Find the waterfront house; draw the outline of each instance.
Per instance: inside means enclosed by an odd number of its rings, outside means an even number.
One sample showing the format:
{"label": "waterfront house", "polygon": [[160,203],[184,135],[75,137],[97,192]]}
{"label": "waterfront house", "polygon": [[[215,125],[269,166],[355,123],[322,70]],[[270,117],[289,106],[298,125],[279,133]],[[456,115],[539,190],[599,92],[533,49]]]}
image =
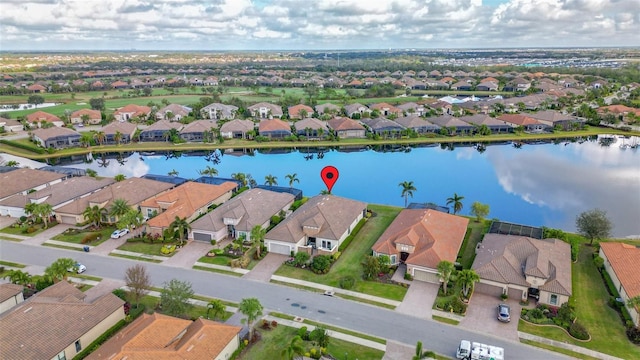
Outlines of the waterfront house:
{"label": "waterfront house", "polygon": [[288,122],[278,119],[264,119],[260,121],[259,126],[259,135],[267,137],[270,139],[281,139],[292,135],[291,128]]}
{"label": "waterfront house", "polygon": [[326,121],[324,121],[314,118],[305,118],[305,119],[297,121],[293,125],[296,131],[297,136],[298,135],[304,136],[308,139],[319,139],[323,138],[327,135],[329,131],[329,127]]}
{"label": "waterfront house", "polygon": [[372,133],[382,136],[385,138],[390,137],[399,137],[405,128],[403,126],[396,122],[383,117],[373,119],[369,118],[365,118],[360,121],[369,128]]}
{"label": "waterfront house", "polygon": [[[30,192],[37,191],[43,189],[61,182],[68,177],[67,175],[54,172],[33,169],[25,168],[20,168],[4,173],[0,173],[0,196],[0,200],[3,200],[11,196],[18,194],[26,195]],[[0,215],[8,215],[10,214],[0,212]]]}
{"label": "waterfront house", "polygon": [[526,114],[503,114],[499,116],[498,115],[497,119],[511,124],[517,127],[522,127],[525,131],[530,132],[540,132],[551,129],[551,127],[531,117]]}
{"label": "waterfront house", "polygon": [[337,117],[332,119],[327,122],[329,128],[333,130],[336,135],[340,138],[344,139],[351,138],[366,138],[366,130],[364,126],[357,121],[349,118],[343,117]]}
{"label": "waterfront house", "polygon": [[437,132],[440,128],[440,126],[436,125],[421,117],[415,114],[398,118],[393,121],[408,129],[411,129],[417,133],[422,134],[432,132]]}
{"label": "waterfront house", "polygon": [[223,138],[232,139],[245,139],[249,138],[249,133],[255,130],[255,123],[251,120],[245,120],[235,119],[220,125],[220,134]]}
{"label": "waterfront house", "polygon": [[171,139],[170,135],[172,130],[175,130],[178,134],[184,125],[180,123],[172,122],[165,120],[161,120],[154,123],[145,129],[141,131],[140,136],[140,142],[151,141],[170,141]]}
{"label": "waterfront house", "polygon": [[81,134],[74,130],[62,127],[52,127],[50,128],[41,128],[33,130],[31,137],[40,147],[47,148],[60,149],[79,146]]}
{"label": "waterfront house", "polygon": [[138,127],[134,124],[129,122],[120,122],[114,121],[103,127],[102,131],[105,137],[103,143],[111,145],[121,143],[125,144],[132,141]]}
{"label": "waterfront house", "polygon": [[[463,116],[458,119],[477,127],[484,125],[493,133],[504,133],[513,132],[514,124],[501,120],[497,119],[486,114],[473,114],[475,115]],[[475,131],[477,132],[477,128]]]}
{"label": "waterfront house", "polygon": [[216,135],[218,127],[216,120],[196,120],[184,126],[180,132],[180,137],[184,140],[188,142],[212,142],[216,140]]}
{"label": "waterfront house", "polygon": [[474,129],[472,125],[468,123],[463,121],[459,118],[447,115],[443,115],[445,116],[429,117],[428,121],[443,128],[449,128],[449,135],[468,134],[472,133]]}
{"label": "waterfront house", "polygon": [[640,306],[632,306],[628,304],[629,300],[640,295],[640,272],[638,272],[638,264],[640,264],[640,248],[628,244],[617,242],[601,242],[599,255],[604,261],[604,268],[609,275],[614,285],[631,316],[632,320],[637,327],[640,326]]}

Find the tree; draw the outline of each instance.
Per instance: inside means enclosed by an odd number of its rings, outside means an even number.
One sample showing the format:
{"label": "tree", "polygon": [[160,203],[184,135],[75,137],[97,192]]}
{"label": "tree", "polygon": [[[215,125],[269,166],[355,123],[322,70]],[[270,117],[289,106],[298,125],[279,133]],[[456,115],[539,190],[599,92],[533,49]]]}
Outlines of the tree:
{"label": "tree", "polygon": [[638,318],[637,317],[637,322],[640,323],[640,312],[638,311],[640,307],[640,295],[639,295],[632,298],[627,301],[627,305],[630,307],[635,307]]}
{"label": "tree", "polygon": [[241,321],[246,322],[249,328],[249,341],[251,342],[253,339],[254,330],[253,327],[254,322],[262,315],[263,307],[257,298],[244,298],[240,303],[238,308],[241,313],[247,317]]}
{"label": "tree", "polygon": [[437,268],[439,277],[442,282],[443,288],[443,292],[446,296],[448,284],[455,270],[454,264],[448,261],[444,260],[439,262]]}
{"label": "tree", "polygon": [[92,109],[95,110],[99,110],[103,111],[105,108],[105,102],[104,98],[91,98],[89,101],[89,103]]}
{"label": "tree", "polygon": [[117,223],[117,227],[120,229],[132,229],[130,228],[136,229],[140,228],[140,227],[144,221],[144,218],[141,212],[135,209],[131,208],[124,215],[120,216]]}
{"label": "tree", "polygon": [[71,271],[77,270],[76,262],[70,258],[60,258],[55,261],[48,267],[45,270],[45,275],[51,278],[54,282],[58,282],[61,280],[67,280],[68,272]]}
{"label": "tree", "polygon": [[81,145],[85,147],[89,147],[94,139],[94,136],[89,132],[83,132],[82,134],[81,132],[80,143]]}
{"label": "tree", "polygon": [[264,239],[266,234],[266,229],[259,225],[255,225],[252,229],[250,233],[250,238],[253,245],[256,249],[256,254],[258,258],[260,258],[262,245]]}
{"label": "tree", "polygon": [[178,234],[179,239],[181,246],[184,242],[184,240],[188,235],[189,231],[191,230],[191,226],[190,225],[186,220],[186,218],[181,218],[177,216],[176,216],[174,220],[170,225],[169,228],[173,230],[175,234]]}
{"label": "tree", "polygon": [[92,206],[94,207],[89,206],[83,211],[83,215],[86,220],[92,223],[93,223],[96,228],[99,228],[101,223],[102,217],[106,214],[106,210],[103,208],[101,208],[97,205]]}
{"label": "tree", "polygon": [[51,204],[45,203],[38,203],[33,209],[33,215],[42,219],[44,226],[45,230],[48,226],[48,220],[51,215],[53,211],[53,208]]}
{"label": "tree", "polygon": [[164,282],[160,297],[162,312],[168,315],[175,316],[184,315],[192,305],[188,301],[194,294],[191,283],[186,281],[181,281],[177,279],[173,279],[168,282]]}
{"label": "tree", "polygon": [[287,347],[283,349],[281,353],[282,357],[286,360],[292,360],[298,355],[304,355],[303,339],[299,336],[294,336]]}
{"label": "tree", "polygon": [[114,135],[114,140],[117,145],[120,145],[123,135],[120,131],[116,131],[116,133]]}
{"label": "tree", "polygon": [[576,217],[576,226],[579,233],[586,238],[590,240],[590,244],[593,244],[594,239],[601,240],[609,237],[612,229],[612,225],[605,211],[598,209],[595,209],[583,212]]}
{"label": "tree", "polygon": [[12,284],[25,285],[31,283],[32,277],[29,273],[21,271],[22,270],[17,269],[13,269],[6,272],[5,272],[2,278],[4,279],[8,279]]}
{"label": "tree", "polygon": [[241,183],[241,187],[246,187],[247,185],[248,180],[247,179],[247,175],[243,173],[234,173],[230,176],[234,179]]}
{"label": "tree", "polygon": [[150,277],[146,270],[145,265],[137,264],[130,267],[125,270],[125,282],[128,289],[128,298],[137,308],[141,298],[145,296],[149,292],[151,285]]}
{"label": "tree", "polygon": [[489,213],[490,212],[490,208],[488,204],[484,204],[477,201],[473,203],[471,207],[471,211],[470,211],[472,215],[476,216],[476,222],[481,222]]}
{"label": "tree", "polygon": [[324,328],[320,326],[317,326],[310,334],[310,339],[318,346],[324,348],[328,347],[329,341],[330,341],[330,337],[328,334],[327,329]]}
{"label": "tree", "polygon": [[412,358],[412,360],[420,360],[430,358],[435,358],[436,354],[432,351],[423,351],[423,345],[421,341],[418,341],[416,345],[415,355]]}
{"label": "tree", "polygon": [[11,160],[6,162],[5,166],[12,167],[19,167],[19,162],[14,160]]}
{"label": "tree", "polygon": [[292,187],[295,182],[299,183],[300,182],[298,178],[297,177],[297,173],[292,173],[294,174],[288,174],[284,177],[287,178],[289,181],[289,186]]}
{"label": "tree", "polygon": [[405,207],[407,207],[408,199],[408,197],[413,197],[414,190],[415,191],[417,191],[416,187],[414,186],[413,181],[405,181],[401,183],[400,182],[399,186],[402,187],[401,197],[404,197],[405,201]]}
{"label": "tree", "polygon": [[99,131],[94,134],[94,139],[101,145],[103,145],[106,139],[106,135],[104,131]]}
{"label": "tree", "polygon": [[277,177],[274,176],[270,174],[269,174],[265,176],[265,184],[271,186],[276,186],[277,184]]}
{"label": "tree", "polygon": [[168,176],[178,176],[179,174],[179,172],[177,170],[173,169],[172,170],[168,172]]}
{"label": "tree", "polygon": [[114,217],[118,218],[126,214],[131,208],[131,206],[127,203],[126,199],[118,198],[113,201],[109,210],[109,214]]}
{"label": "tree", "polygon": [[457,283],[461,285],[463,294],[465,298],[468,298],[470,291],[472,291],[474,287],[474,284],[480,280],[479,275],[472,269],[465,269],[460,271],[457,275]]}
{"label": "tree", "polygon": [[453,204],[453,213],[454,215],[461,211],[463,207],[461,200],[465,199],[464,198],[463,196],[459,196],[457,193],[453,193],[455,194],[451,197],[447,199],[446,205],[450,205]]}
{"label": "tree", "polygon": [[95,170],[91,169],[86,169],[85,173],[86,173],[87,176],[95,178],[96,176],[97,178],[97,172]]}
{"label": "tree", "polygon": [[226,307],[222,301],[218,299],[212,299],[207,305],[207,311],[206,318],[209,319],[209,313],[212,312],[213,319],[215,319],[216,318],[218,314],[222,314],[226,311]]}
{"label": "tree", "polygon": [[117,182],[124,181],[126,178],[127,177],[123,174],[118,174],[114,176],[114,180]]}
{"label": "tree", "polygon": [[207,165],[205,169],[199,170],[198,173],[203,176],[207,176],[212,177],[218,174],[218,171],[214,168],[210,166]]}
{"label": "tree", "polygon": [[27,102],[29,104],[33,104],[37,109],[37,106],[45,102],[45,100],[43,96],[37,95],[32,95],[28,97]]}
{"label": "tree", "polygon": [[361,264],[363,268],[363,278],[367,280],[375,277],[380,271],[381,264],[377,257],[370,255],[369,254]]}

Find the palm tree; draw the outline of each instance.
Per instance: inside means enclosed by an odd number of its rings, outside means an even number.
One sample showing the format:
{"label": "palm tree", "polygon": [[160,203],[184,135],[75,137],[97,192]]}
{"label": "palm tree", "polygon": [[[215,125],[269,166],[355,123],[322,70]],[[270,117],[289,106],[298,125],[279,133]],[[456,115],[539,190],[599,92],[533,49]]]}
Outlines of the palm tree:
{"label": "palm tree", "polygon": [[176,233],[179,235],[180,244],[182,245],[184,243],[185,235],[188,235],[188,233],[191,229],[191,228],[190,224],[186,221],[186,218],[183,219],[177,216],[176,216],[174,220],[170,225],[170,229],[171,229]]}
{"label": "palm tree", "polygon": [[203,176],[208,175],[206,176],[212,177],[218,174],[218,171],[214,168],[208,165],[207,165],[205,169],[201,170],[198,171],[199,174]]}
{"label": "palm tree", "polygon": [[242,323],[246,322],[248,326],[249,330],[249,342],[253,341],[253,336],[254,332],[253,323],[262,315],[263,307],[257,298],[245,298],[241,300],[238,308],[240,312],[246,316],[246,319],[242,319]]}
{"label": "palm tree", "polygon": [[234,179],[240,182],[241,183],[241,187],[246,187],[247,185],[247,175],[243,173],[234,173],[230,176]]}
{"label": "palm tree", "polygon": [[41,218],[44,224],[44,225],[45,230],[48,226],[48,220],[51,215],[52,211],[53,213],[53,208],[51,204],[45,203],[41,203],[39,204],[38,204],[34,207],[33,212],[34,216]]}
{"label": "palm tree", "polygon": [[447,205],[453,204],[453,213],[454,215],[462,210],[463,206],[462,202],[460,201],[464,199],[464,197],[463,196],[459,196],[456,192],[452,197],[447,198],[446,206]]}
{"label": "palm tree", "polygon": [[262,243],[265,237],[266,233],[266,229],[259,225],[255,225],[252,229],[250,233],[250,238],[253,245],[256,249],[256,253],[258,258],[260,258],[261,253]]}
{"label": "palm tree", "polygon": [[126,176],[122,174],[118,174],[114,176],[114,180],[117,182],[124,181],[126,178]]}
{"label": "palm tree", "polygon": [[50,277],[54,281],[52,282],[57,282],[61,280],[66,280],[68,275],[68,271],[71,269],[76,269],[76,263],[73,259],[69,258],[60,258],[55,261],[48,267],[45,270],[45,275]]}
{"label": "palm tree", "polygon": [[270,186],[274,186],[277,185],[277,177],[274,176],[270,174],[269,174],[265,176],[265,184]]}
{"label": "palm tree", "polygon": [[27,204],[26,204],[24,208],[24,211],[26,215],[34,215],[38,204],[36,203],[31,202]]}
{"label": "palm tree", "polygon": [[96,228],[99,228],[102,218],[103,215],[106,214],[106,210],[103,208],[101,208],[97,205],[92,206],[94,207],[89,206],[83,211],[83,215],[86,220],[92,223],[93,223]]}
{"label": "palm tree", "polygon": [[104,131],[99,131],[94,134],[94,137],[99,144],[102,145],[106,139],[106,135]]}
{"label": "palm tree", "polygon": [[299,336],[295,336],[290,342],[288,346],[282,350],[281,355],[286,360],[292,360],[298,355],[304,355],[303,339]]}
{"label": "palm tree", "polygon": [[292,187],[295,182],[300,182],[298,178],[297,177],[297,173],[292,173],[294,174],[288,174],[284,177],[287,178],[289,181],[289,186]]}
{"label": "palm tree", "polygon": [[116,217],[116,219],[126,214],[131,208],[125,199],[118,198],[113,201],[109,210],[109,214],[112,216]]}
{"label": "palm tree", "polygon": [[401,183],[400,182],[399,186],[402,187],[401,197],[405,197],[405,207],[407,207],[408,199],[408,197],[413,197],[413,192],[417,190],[413,183],[413,181],[405,181]]}
{"label": "palm tree", "polygon": [[81,135],[80,140],[80,144],[85,147],[89,147],[91,144],[94,138],[94,137],[91,133],[87,132],[83,132]]}
{"label": "palm tree", "polygon": [[446,296],[447,292],[448,283],[455,270],[454,264],[448,261],[443,260],[439,262],[437,268],[439,276],[443,284],[443,292]]}
{"label": "palm tree", "polygon": [[91,169],[86,169],[86,171],[85,172],[87,176],[95,178],[97,176],[97,172],[95,170]]}
{"label": "palm tree", "polygon": [[474,284],[480,280],[479,275],[472,269],[465,269],[460,271],[457,275],[457,283],[461,285],[463,294],[465,298],[469,298],[469,293],[473,290]]}
{"label": "palm tree", "polygon": [[222,314],[226,311],[226,307],[222,301],[218,299],[212,299],[207,305],[207,313],[206,318],[209,319],[209,311],[213,312],[212,316],[214,320],[216,318],[218,314]]}
{"label": "palm tree", "polygon": [[416,350],[415,354],[412,358],[412,360],[418,360],[430,358],[435,358],[436,354],[432,351],[423,351],[423,345],[421,341],[418,341],[416,345]]}
{"label": "palm tree", "polygon": [[21,271],[22,270],[17,269],[13,269],[7,271],[2,278],[4,279],[8,279],[11,283],[21,285],[26,285],[30,283],[32,279],[32,277],[29,273]]}
{"label": "palm tree", "polygon": [[179,174],[179,172],[177,170],[173,169],[167,173],[169,174],[167,175],[172,176],[178,176]]}
{"label": "palm tree", "polygon": [[125,228],[130,229],[130,228],[137,229],[141,226],[144,221],[144,218],[141,212],[133,208],[129,208],[129,209],[124,215],[120,216],[117,225],[120,230]]}
{"label": "palm tree", "polygon": [[114,135],[114,140],[117,145],[120,145],[123,135],[120,131],[116,131],[116,133]]}
{"label": "palm tree", "polygon": [[5,165],[9,167],[17,167],[19,166],[19,162],[14,160],[9,160],[11,161],[7,161],[7,163]]}

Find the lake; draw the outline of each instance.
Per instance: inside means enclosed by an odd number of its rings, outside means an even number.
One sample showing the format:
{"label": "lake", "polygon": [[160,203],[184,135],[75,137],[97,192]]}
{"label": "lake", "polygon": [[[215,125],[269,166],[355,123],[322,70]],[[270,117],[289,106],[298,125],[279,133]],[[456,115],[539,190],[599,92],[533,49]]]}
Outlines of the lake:
{"label": "lake", "polygon": [[325,189],[319,173],[324,166],[333,165],[339,170],[339,178],[332,190],[333,194],[372,203],[405,206],[399,183],[412,180],[417,190],[409,202],[445,204],[447,199],[455,193],[464,197],[462,214],[467,215],[474,201],[490,204],[490,217],[526,225],[552,227],[574,232],[576,215],[584,211],[596,208],[604,209],[614,224],[613,232],[615,236],[640,236],[640,152],[631,146],[640,142],[638,138],[600,136],[587,139],[559,141],[555,143],[510,144],[480,146],[439,144],[434,146],[412,147],[387,146],[362,149],[327,149],[320,155],[303,146],[295,150],[247,150],[230,153],[216,152],[217,158],[202,156],[204,152],[188,154],[131,154],[116,161],[113,154],[106,155],[109,164],[101,164],[100,155],[95,155],[96,162],[70,165],[74,167],[95,169],[101,176],[112,176],[121,173],[128,177],[155,174],[165,175],[173,169],[186,179],[201,177],[197,171],[211,166],[218,170],[218,177],[228,177],[237,172],[249,173],[261,185],[268,174],[275,176],[280,186],[289,186],[286,175],[295,173],[300,182],[293,185],[303,190],[305,195],[312,196]]}

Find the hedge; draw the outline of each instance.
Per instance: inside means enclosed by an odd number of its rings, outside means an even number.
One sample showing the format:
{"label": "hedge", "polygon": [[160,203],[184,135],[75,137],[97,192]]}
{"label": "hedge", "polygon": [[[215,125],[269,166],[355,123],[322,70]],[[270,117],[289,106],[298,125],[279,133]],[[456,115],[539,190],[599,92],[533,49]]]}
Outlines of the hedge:
{"label": "hedge", "polygon": [[366,220],[362,218],[352,231],[350,235],[341,243],[338,250],[341,252],[343,252],[353,240],[354,238],[363,226]]}
{"label": "hedge", "polygon": [[35,146],[30,145],[19,142],[2,139],[0,143],[10,146],[19,148],[40,154],[44,154],[46,151],[42,148]]}

